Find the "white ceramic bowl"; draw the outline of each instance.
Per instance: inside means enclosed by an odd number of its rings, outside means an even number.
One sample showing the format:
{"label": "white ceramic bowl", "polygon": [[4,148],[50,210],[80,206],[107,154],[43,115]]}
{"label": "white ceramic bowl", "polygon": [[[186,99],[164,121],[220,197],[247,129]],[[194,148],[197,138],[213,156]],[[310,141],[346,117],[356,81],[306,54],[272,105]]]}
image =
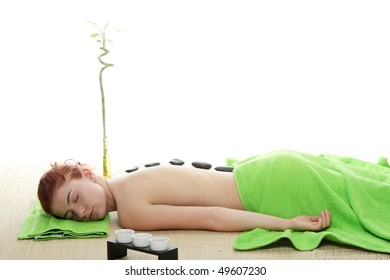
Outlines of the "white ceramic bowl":
{"label": "white ceramic bowl", "polygon": [[115,237],[117,242],[120,243],[130,243],[132,240],[132,235],[134,234],[134,230],[128,229],[119,229],[115,231]]}
{"label": "white ceramic bowl", "polygon": [[152,236],[152,235],[148,233],[144,233],[140,232],[142,233],[134,233],[132,237],[133,241],[133,245],[137,247],[145,247],[149,246],[149,240]]}
{"label": "white ceramic bowl", "polygon": [[168,250],[169,246],[169,238],[165,237],[153,237],[149,239],[150,245],[151,250],[156,251],[163,251]]}

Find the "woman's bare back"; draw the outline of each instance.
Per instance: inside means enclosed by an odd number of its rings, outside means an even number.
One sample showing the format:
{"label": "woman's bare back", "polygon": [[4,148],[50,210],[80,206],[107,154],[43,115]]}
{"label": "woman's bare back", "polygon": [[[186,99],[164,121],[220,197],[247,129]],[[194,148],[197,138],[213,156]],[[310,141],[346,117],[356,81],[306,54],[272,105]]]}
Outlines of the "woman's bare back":
{"label": "woman's bare back", "polygon": [[207,206],[222,207],[234,209],[243,210],[242,204],[238,194],[233,173],[210,170],[198,169],[193,167],[164,165],[140,170],[115,179],[110,187],[116,202],[120,223],[128,225],[125,227],[135,227],[138,220],[148,218],[147,214],[142,212],[149,206],[195,206],[203,207]]}

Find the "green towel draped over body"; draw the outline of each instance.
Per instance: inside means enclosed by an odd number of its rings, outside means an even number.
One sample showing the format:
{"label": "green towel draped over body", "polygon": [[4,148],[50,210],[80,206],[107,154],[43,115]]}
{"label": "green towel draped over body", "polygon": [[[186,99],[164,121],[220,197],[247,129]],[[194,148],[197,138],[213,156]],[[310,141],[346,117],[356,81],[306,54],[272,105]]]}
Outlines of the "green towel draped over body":
{"label": "green towel draped over body", "polygon": [[300,215],[318,215],[323,209],[329,209],[332,215],[332,224],[328,229],[318,232],[301,232],[288,229],[284,231],[270,231],[262,229],[255,229],[243,233],[234,240],[234,248],[238,250],[249,250],[259,248],[277,241],[282,238],[289,238],[297,250],[312,250],[319,246],[322,239],[355,246],[374,251],[390,253],[390,168],[386,160],[382,157],[378,165],[351,158],[325,154],[318,156],[291,151],[276,151],[235,162],[234,172],[240,197],[246,210],[286,218],[290,218]]}
{"label": "green towel draped over body", "polygon": [[107,237],[109,230],[109,214],[103,220],[90,222],[79,222],[71,220],[59,219],[45,213],[40,204],[38,198],[34,204],[31,212],[24,222],[21,230],[17,239],[29,239],[33,238],[36,240],[46,240],[62,238],[84,238]]}

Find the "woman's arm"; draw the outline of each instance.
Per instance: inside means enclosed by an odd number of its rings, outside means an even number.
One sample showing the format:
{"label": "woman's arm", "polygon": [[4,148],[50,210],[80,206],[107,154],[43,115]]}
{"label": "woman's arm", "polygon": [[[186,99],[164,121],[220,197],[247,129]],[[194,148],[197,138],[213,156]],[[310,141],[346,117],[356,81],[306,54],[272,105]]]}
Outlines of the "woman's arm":
{"label": "woman's arm", "polygon": [[323,211],[319,216],[300,216],[290,219],[286,219],[274,216],[239,210],[224,208],[215,208],[214,211],[212,224],[210,229],[218,231],[239,231],[250,230],[256,228],[262,228],[268,230],[282,231],[286,229],[292,229],[302,231],[310,230],[311,231],[318,231],[326,228],[330,226],[331,220],[330,212],[327,210]]}
{"label": "woman's arm", "polygon": [[301,216],[290,219],[285,219],[273,216],[233,209],[220,207],[175,206],[169,205],[155,205],[146,204],[137,206],[137,210],[131,212],[134,214],[128,216],[121,214],[121,226],[138,230],[180,229],[199,229],[217,231],[239,231],[250,230],[256,228],[261,228],[269,230],[284,230],[288,228],[302,231],[307,230],[317,231],[324,229],[330,225],[331,218],[330,213],[326,210],[322,212],[319,216],[309,217],[311,216]]}

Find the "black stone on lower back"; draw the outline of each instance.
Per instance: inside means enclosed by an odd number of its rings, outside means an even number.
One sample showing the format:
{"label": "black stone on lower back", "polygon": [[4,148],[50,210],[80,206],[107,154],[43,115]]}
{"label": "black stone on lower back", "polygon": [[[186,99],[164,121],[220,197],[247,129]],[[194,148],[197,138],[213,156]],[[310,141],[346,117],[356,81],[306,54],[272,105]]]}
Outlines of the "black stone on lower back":
{"label": "black stone on lower back", "polygon": [[211,164],[203,162],[192,162],[192,165],[197,168],[204,169],[209,169],[213,166]]}
{"label": "black stone on lower back", "polygon": [[220,166],[216,167],[215,166],[215,170],[219,171],[228,172],[232,172],[234,169],[234,167]]}

